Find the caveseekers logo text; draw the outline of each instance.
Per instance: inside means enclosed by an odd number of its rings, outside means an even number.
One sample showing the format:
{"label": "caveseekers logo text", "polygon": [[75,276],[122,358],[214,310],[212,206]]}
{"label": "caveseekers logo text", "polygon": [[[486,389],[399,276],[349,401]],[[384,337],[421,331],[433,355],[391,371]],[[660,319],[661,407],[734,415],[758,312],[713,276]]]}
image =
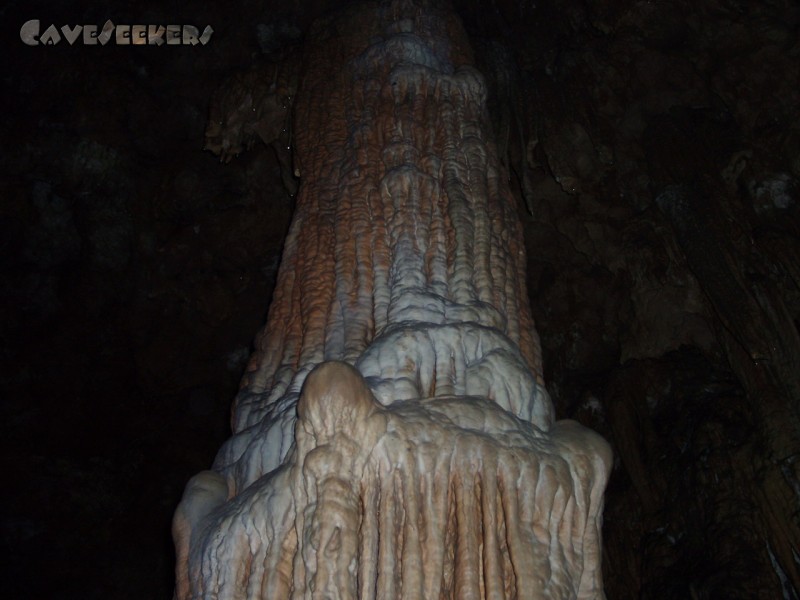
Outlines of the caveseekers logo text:
{"label": "caveseekers logo text", "polygon": [[77,42],[87,45],[105,45],[113,39],[116,45],[206,45],[210,39],[214,29],[207,25],[201,33],[198,28],[192,25],[116,25],[109,19],[98,32],[97,25],[64,25],[59,28],[51,24],[42,33],[40,20],[34,19],[24,23],[20,30],[20,39],[29,46],[46,45],[56,45],[64,39],[70,46]]}

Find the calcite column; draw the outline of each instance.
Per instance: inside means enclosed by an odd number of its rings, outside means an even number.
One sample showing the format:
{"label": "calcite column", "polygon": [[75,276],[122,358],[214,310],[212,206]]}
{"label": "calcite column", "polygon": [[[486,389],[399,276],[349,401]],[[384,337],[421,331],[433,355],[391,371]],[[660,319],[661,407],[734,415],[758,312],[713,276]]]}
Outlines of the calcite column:
{"label": "calcite column", "polygon": [[539,346],[525,291],[525,253],[517,211],[492,140],[483,77],[474,67],[468,41],[456,17],[439,3],[414,0],[358,6],[319,22],[308,35],[294,115],[296,165],[302,181],[269,315],[234,405],[232,438],[222,447],[212,468],[191,480],[174,520],[178,598],[603,598],[600,559],[602,499],[611,456],[605,441],[574,423],[554,422],[552,406],[543,385]]}

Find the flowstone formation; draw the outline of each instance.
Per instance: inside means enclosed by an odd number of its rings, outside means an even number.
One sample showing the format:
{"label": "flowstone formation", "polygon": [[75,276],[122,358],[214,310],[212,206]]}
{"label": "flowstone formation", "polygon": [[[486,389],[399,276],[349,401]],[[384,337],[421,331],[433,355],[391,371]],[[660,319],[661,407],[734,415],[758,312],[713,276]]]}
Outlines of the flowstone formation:
{"label": "flowstone formation", "polygon": [[610,451],[602,438],[572,422],[556,422],[543,384],[540,352],[525,289],[525,253],[515,203],[491,136],[484,83],[457,17],[435,2],[407,1],[358,6],[317,23],[308,35],[294,110],[295,170],[302,180],[268,319],[234,405],[231,439],[221,448],[212,469],[193,477],[175,514],[173,529],[177,553],[176,598],[603,598],[600,541],[603,493],[610,466]]}

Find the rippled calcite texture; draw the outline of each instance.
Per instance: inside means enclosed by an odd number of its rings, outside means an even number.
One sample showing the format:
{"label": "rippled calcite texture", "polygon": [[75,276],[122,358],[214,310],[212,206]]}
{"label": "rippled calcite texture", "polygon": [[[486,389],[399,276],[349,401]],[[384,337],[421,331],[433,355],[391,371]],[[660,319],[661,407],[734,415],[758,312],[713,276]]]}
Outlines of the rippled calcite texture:
{"label": "rippled calcite texture", "polygon": [[295,149],[301,184],[268,319],[234,405],[232,438],[221,449],[212,468],[191,479],[173,521],[177,556],[176,598],[603,598],[600,549],[602,497],[610,465],[610,449],[600,437],[572,422],[557,422],[542,382],[540,350],[525,291],[525,254],[516,207],[492,141],[483,78],[475,68],[465,33],[454,15],[436,3],[407,1],[358,6],[317,23],[308,35],[294,115]]}

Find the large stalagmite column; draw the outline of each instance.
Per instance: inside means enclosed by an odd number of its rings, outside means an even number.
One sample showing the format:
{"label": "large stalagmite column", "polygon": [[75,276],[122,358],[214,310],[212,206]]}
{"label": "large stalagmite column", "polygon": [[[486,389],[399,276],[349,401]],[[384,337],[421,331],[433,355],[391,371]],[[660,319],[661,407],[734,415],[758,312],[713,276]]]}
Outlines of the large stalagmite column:
{"label": "large stalagmite column", "polygon": [[525,259],[520,222],[491,137],[483,78],[475,69],[465,34],[455,16],[435,2],[408,0],[359,6],[318,23],[308,37],[294,113],[296,164],[302,180],[272,306],[233,409],[233,436],[220,451],[212,468],[191,479],[173,521],[177,555],[177,598],[603,598],[599,551],[603,495],[611,454],[603,439],[574,423],[554,422],[552,406],[543,386],[539,347],[525,292]]}

